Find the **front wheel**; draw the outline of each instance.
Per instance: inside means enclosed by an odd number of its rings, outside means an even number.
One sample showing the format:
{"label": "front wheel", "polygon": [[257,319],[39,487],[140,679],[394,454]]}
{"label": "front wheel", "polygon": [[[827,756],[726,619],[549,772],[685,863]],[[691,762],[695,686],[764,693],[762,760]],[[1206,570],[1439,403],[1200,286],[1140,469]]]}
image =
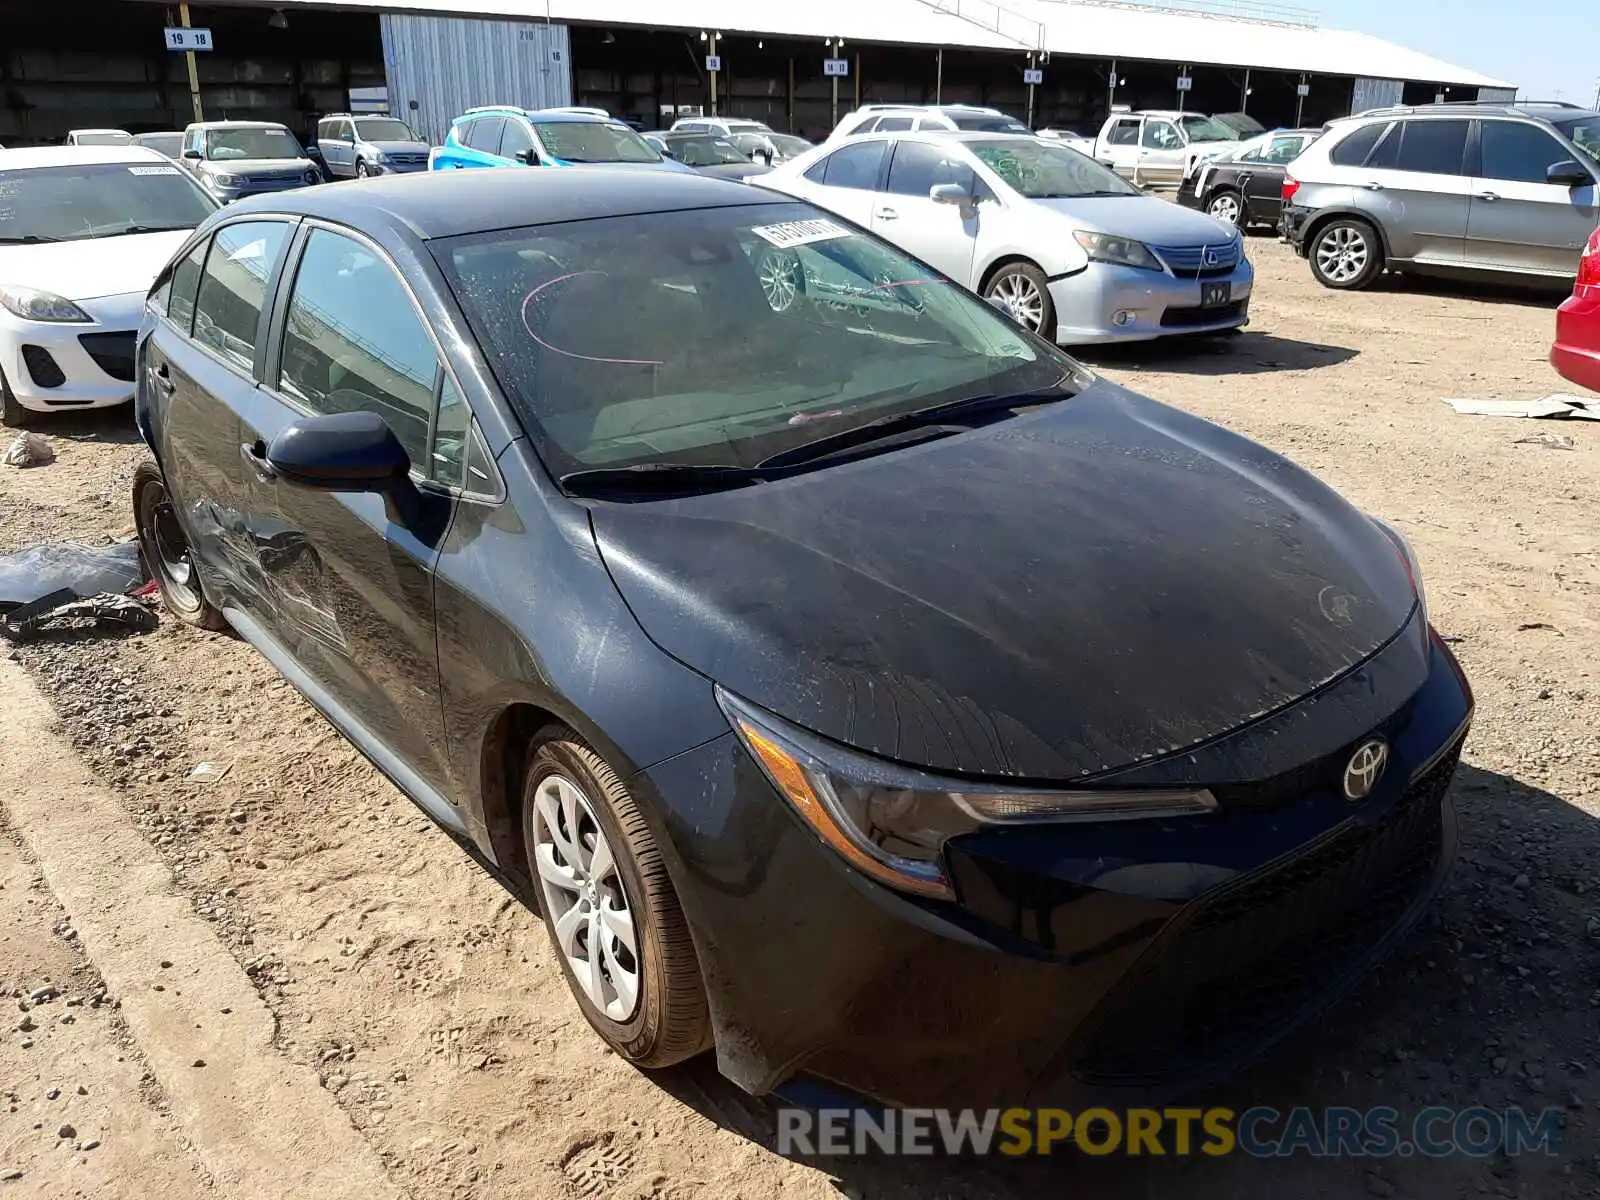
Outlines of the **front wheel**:
{"label": "front wheel", "polygon": [[1307,255],[1314,276],[1323,286],[1339,290],[1356,290],[1368,287],[1383,270],[1383,252],[1375,229],[1364,221],[1342,218],[1332,221],[1319,230],[1311,241]]}
{"label": "front wheel", "polygon": [[188,624],[214,631],[226,628],[226,621],[221,611],[207,601],[201,588],[191,549],[178,518],[162,472],[153,462],[145,462],[136,469],[133,484],[133,506],[141,552],[148,572],[158,585],[163,605],[170,613]]}
{"label": "front wheel", "polygon": [[1207,206],[1208,215],[1228,225],[1236,227],[1241,225],[1243,217],[1242,201],[1240,194],[1231,190],[1222,190],[1213,194]]}
{"label": "front wheel", "polygon": [[710,1045],[710,1024],[704,989],[688,926],[656,842],[629,789],[603,759],[569,731],[557,729],[531,749],[522,802],[522,826],[529,868],[538,885],[541,910],[560,966],[587,1021],[621,1057],[641,1068],[667,1067],[700,1053]]}
{"label": "front wheel", "polygon": [[1003,267],[991,277],[984,290],[985,299],[1031,331],[1053,341],[1055,334],[1055,313],[1046,278],[1042,271],[1031,263],[1012,263]]}
{"label": "front wheel", "polygon": [[369,177],[370,173],[366,163],[363,161],[357,161],[355,174],[357,178],[365,179]]}

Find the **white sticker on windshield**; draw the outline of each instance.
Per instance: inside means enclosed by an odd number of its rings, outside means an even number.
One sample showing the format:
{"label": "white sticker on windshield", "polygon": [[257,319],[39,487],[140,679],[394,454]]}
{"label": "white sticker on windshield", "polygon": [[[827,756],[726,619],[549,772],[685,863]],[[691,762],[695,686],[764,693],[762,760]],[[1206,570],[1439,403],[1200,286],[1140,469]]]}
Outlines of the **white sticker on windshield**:
{"label": "white sticker on windshield", "polygon": [[136,176],[150,176],[179,175],[179,170],[175,166],[154,165],[152,166],[130,166],[127,171]]}
{"label": "white sticker on windshield", "polygon": [[849,236],[849,230],[828,219],[814,219],[753,228],[752,233],[780,249]]}

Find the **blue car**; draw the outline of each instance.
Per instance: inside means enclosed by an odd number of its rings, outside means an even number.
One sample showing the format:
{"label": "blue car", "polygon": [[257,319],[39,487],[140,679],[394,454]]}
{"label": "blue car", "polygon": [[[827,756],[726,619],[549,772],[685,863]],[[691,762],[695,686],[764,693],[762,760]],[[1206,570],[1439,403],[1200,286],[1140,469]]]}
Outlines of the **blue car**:
{"label": "blue car", "polygon": [[486,167],[606,165],[682,173],[689,169],[663,155],[624,123],[593,113],[565,110],[528,110],[507,106],[472,108],[454,121],[443,146],[434,152],[429,168],[436,171]]}

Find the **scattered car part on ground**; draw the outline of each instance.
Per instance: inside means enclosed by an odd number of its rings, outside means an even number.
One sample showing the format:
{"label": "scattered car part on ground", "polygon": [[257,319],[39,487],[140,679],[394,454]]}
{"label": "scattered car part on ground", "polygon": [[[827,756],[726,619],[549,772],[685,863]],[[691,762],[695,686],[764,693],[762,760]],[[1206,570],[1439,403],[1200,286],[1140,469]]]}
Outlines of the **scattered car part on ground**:
{"label": "scattered car part on ground", "polygon": [[1308,261],[1315,279],[1331,289],[1352,290],[1370,286],[1390,267],[1446,274],[1474,273],[1531,281],[1573,279],[1583,247],[1600,223],[1600,111],[1483,104],[1398,107],[1335,122],[1289,166],[1283,185],[1282,233]]}
{"label": "scattered car part on ground", "polygon": [[1497,417],[1543,419],[1577,416],[1581,418],[1600,419],[1600,400],[1590,402],[1577,397],[1561,395],[1551,395],[1531,400],[1503,400],[1460,398],[1445,398],[1444,402],[1460,414]]}
{"label": "scattered car part on ground", "polygon": [[750,182],[822,205],[908,251],[1002,307],[1031,331],[1065,345],[1149,340],[1169,335],[1224,332],[1247,324],[1254,275],[1241,235],[1231,227],[1146,194],[1092,160],[1057,143],[1002,135],[937,133],[867,134],[820,147]]}
{"label": "scattered car part on ground", "polygon": [[149,286],[186,235],[218,206],[185,172],[152,149],[125,147],[61,147],[0,151],[0,185],[8,200],[0,209],[0,420],[13,427],[29,424],[45,413],[125,404],[134,395],[135,339]]}
{"label": "scattered car part on ground", "polygon": [[[1473,706],[1465,676],[1429,623],[1419,567],[1405,539],[1263,447],[1102,380],[885,242],[785,197],[703,178],[556,171],[382,180],[249,202],[208,221],[157,286],[140,425],[156,458],[136,491],[141,531],[170,516],[200,594],[429,814],[519,886],[539,889],[556,957],[588,1022],[628,1063],[658,1067],[714,1046],[733,1081],[760,1094],[802,1079],[889,1104],[1045,1103],[1132,1083],[1177,1085],[1233,1069],[1336,1001],[1415,921],[1451,863],[1454,828],[1447,790]],[[271,570],[256,549],[289,527],[303,536],[303,554]],[[918,995],[884,1022],[842,997]],[[996,1023],[949,1022],[973,1010],[1010,1014]],[[219,318],[230,339],[197,344]]]}
{"label": "scattered car part on ground", "polygon": [[137,542],[127,541],[97,547],[74,542],[41,543],[0,557],[0,634],[14,642],[30,640],[63,623],[91,618],[98,623],[145,632],[156,627],[156,613],[127,594],[146,579]]}
{"label": "scattered car part on ground", "polygon": [[1581,257],[1573,293],[1558,309],[1556,336],[1551,352],[1551,363],[1565,379],[1600,393],[1600,226],[1596,227]]}
{"label": "scattered car part on ground", "polygon": [[7,467],[26,468],[47,465],[55,460],[55,451],[46,439],[36,433],[21,433],[10,442],[0,459]]}

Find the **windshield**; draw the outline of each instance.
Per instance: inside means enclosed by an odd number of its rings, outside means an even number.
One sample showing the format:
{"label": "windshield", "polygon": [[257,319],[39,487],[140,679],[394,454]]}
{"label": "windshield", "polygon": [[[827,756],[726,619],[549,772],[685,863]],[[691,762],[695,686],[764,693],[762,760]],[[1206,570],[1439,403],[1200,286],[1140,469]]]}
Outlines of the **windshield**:
{"label": "windshield", "polygon": [[217,208],[217,204],[198,187],[187,173],[172,165],[145,163],[77,165],[0,172],[0,244],[80,240],[131,233],[194,228]]}
{"label": "windshield", "polygon": [[1225,124],[1210,117],[1197,115],[1187,115],[1176,118],[1191,142],[1230,141],[1240,141],[1239,132]]}
{"label": "windshield", "polygon": [[1232,130],[1241,138],[1250,138],[1268,131],[1262,123],[1245,113],[1212,114],[1211,120]]}
{"label": "windshield", "polygon": [[747,121],[731,120],[726,122],[729,133],[763,133],[770,132],[769,127],[763,123],[754,121]]}
{"label": "windshield", "polygon": [[794,157],[812,148],[813,144],[805,139],[795,136],[774,133],[767,135],[767,140],[771,142],[780,154],[789,157]]}
{"label": "windshield", "polygon": [[1573,122],[1559,123],[1557,127],[1588,156],[1592,164],[1600,167],[1600,116],[1591,116]]}
{"label": "windshield", "polygon": [[661,162],[661,155],[635,132],[619,124],[597,121],[570,121],[566,122],[534,122],[534,128],[548,153],[561,160],[577,163],[631,162],[638,163]]}
{"label": "windshield", "polygon": [[1062,145],[1006,138],[967,142],[968,149],[985,165],[1022,196],[1032,199],[1065,198],[1112,195],[1117,196],[1140,195],[1139,190],[1116,174],[1083,154]]}
{"label": "windshield", "polygon": [[553,472],[655,463],[743,466],[874,419],[976,395],[1054,388],[1074,369],[1072,363],[963,290],[868,234],[856,232],[805,204],[760,205],[586,220],[443,239],[429,243],[494,370]]}
{"label": "windshield", "polygon": [[218,161],[256,159],[299,159],[304,157],[304,153],[296,138],[285,128],[233,128],[209,130],[206,135],[207,159]]}
{"label": "windshield", "polygon": [[951,114],[950,118],[957,128],[962,131],[1016,134],[1028,134],[1032,132],[1024,124],[1012,118],[1001,116],[968,116]]}
{"label": "windshield", "polygon": [[181,154],[183,136],[180,132],[139,135],[135,140],[136,144],[156,151],[170,158],[178,158]]}
{"label": "windshield", "polygon": [[720,164],[741,164],[750,162],[748,156],[728,140],[709,136],[683,138],[672,138],[668,144],[675,157],[686,166],[699,167]]}
{"label": "windshield", "polygon": [[77,146],[122,146],[132,144],[133,138],[129,133],[117,130],[102,130],[100,131],[83,131],[75,133],[72,139]]}
{"label": "windshield", "polygon": [[355,122],[357,135],[360,140],[371,142],[393,141],[398,142],[415,142],[419,140],[402,120],[384,118],[386,119],[362,119]]}

